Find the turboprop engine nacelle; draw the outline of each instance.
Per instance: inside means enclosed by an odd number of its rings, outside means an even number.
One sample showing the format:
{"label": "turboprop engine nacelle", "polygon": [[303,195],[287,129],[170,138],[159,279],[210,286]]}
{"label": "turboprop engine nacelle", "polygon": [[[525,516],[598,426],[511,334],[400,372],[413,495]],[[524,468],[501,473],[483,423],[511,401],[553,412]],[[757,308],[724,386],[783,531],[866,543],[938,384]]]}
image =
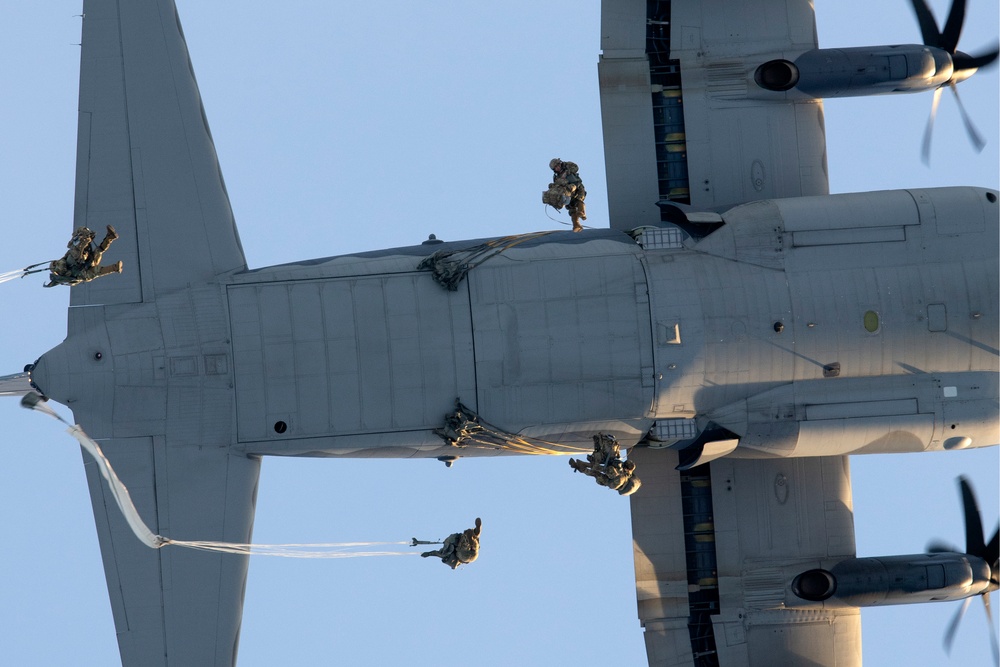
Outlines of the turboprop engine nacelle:
{"label": "turboprop engine nacelle", "polygon": [[801,54],[793,62],[782,59],[772,60],[759,65],[753,78],[760,88],[773,92],[796,91],[813,98],[847,97],[933,90],[951,81],[956,83],[972,75],[975,69],[956,70],[952,57],[947,51],[929,46],[907,45],[829,49],[814,49]]}
{"label": "turboprop engine nacelle", "polygon": [[[845,97],[897,93],[909,93],[934,90],[931,113],[924,139],[922,152],[924,163],[929,161],[931,127],[943,89],[948,86],[958,99],[956,84],[966,80],[981,68],[994,63],[1000,55],[1000,47],[974,56],[956,49],[965,19],[966,1],[953,0],[944,28],[940,28],[925,0],[911,0],[921,32],[923,44],[809,50],[794,57],[794,61],[783,58],[771,59],[756,67],[752,75],[756,87],[752,97],[765,98],[776,94],[788,99]],[[959,103],[959,108],[969,137],[978,152],[986,144]]]}
{"label": "turboprop engine nacelle", "polygon": [[812,569],[798,575],[792,582],[792,592],[801,599],[810,602],[823,602],[825,606],[841,606],[862,607],[957,600],[977,595],[996,589],[996,584],[991,582],[991,569],[984,559],[967,554],[949,553],[924,554],[846,559],[830,569]]}

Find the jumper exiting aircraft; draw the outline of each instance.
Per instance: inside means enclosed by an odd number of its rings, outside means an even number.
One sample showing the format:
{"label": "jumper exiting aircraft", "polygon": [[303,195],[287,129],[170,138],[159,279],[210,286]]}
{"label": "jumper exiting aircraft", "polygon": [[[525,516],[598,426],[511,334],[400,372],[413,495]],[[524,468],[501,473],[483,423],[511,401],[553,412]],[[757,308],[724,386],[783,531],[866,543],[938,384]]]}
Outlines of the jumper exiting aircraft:
{"label": "jumper exiting aircraft", "polygon": [[[579,454],[600,433],[613,435],[637,468],[643,487],[630,497],[639,613],[651,665],[860,664],[860,605],[970,598],[996,588],[997,537],[983,532],[973,501],[965,500],[968,542],[963,553],[856,559],[848,455],[957,450],[998,444],[998,207],[996,190],[968,187],[828,195],[822,96],[949,88],[995,56],[958,56],[959,13],[939,33],[920,21],[926,46],[818,50],[811,2],[605,2],[600,72],[611,228],[436,243],[248,270],[172,0],[87,0],[84,6],[76,210],[72,228],[113,226],[119,237],[105,254],[125,272],[71,287],[67,339],[32,363],[22,386],[72,409],[75,420],[100,442],[151,529],[184,539],[249,543],[262,456],[457,458],[547,450]],[[94,466],[86,467],[123,664],[233,664],[237,649],[248,557],[146,548],[129,531]],[[906,587],[864,572],[896,572]],[[748,20],[766,9],[767,22]]]}

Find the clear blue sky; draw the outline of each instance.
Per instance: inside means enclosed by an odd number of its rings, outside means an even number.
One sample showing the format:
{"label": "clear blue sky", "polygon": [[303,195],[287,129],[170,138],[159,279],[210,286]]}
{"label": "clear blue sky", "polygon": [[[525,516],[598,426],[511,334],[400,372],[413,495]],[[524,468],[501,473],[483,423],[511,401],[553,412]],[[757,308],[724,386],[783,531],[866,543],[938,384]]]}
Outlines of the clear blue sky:
{"label": "clear blue sky", "polygon": [[[432,233],[449,240],[552,228],[538,199],[549,179],[547,161],[555,155],[579,163],[588,191],[589,224],[603,227],[607,219],[596,65],[599,48],[599,2],[534,2],[342,3],[316,0],[177,2],[250,266],[418,243]],[[240,651],[240,665],[436,665],[462,655],[486,665],[645,665],[642,637],[636,618],[628,503],[569,473],[564,458],[461,461],[451,470],[436,461],[264,460],[254,538],[260,542],[387,540],[443,536],[483,516],[483,555],[474,566],[454,571],[418,558],[301,561],[256,558],[251,564]],[[21,410],[13,400],[0,403],[4,429],[0,483],[0,655],[11,665],[117,664],[117,647],[79,448],[54,422]],[[80,1],[0,2],[0,214],[8,240],[0,248],[0,272],[50,258],[62,250],[72,226]],[[998,77],[995,68],[961,85],[962,98],[989,144],[980,156],[969,147],[951,94],[942,99],[929,170],[918,154],[931,94],[833,101],[826,104],[831,189],[836,192],[912,187],[998,184]],[[931,537],[964,544],[955,475],[968,474],[979,492],[988,536],[997,520],[998,454],[992,449],[951,453],[852,458],[858,553],[868,555],[921,552]],[[895,607],[863,613],[866,665],[987,664],[988,645],[982,605],[976,602],[961,629],[950,664],[939,640],[957,604]],[[43,290],[38,277],[1,286],[0,374],[15,372],[64,338],[68,290]],[[821,47],[918,42],[920,33],[906,1],[823,0],[816,3]],[[998,32],[997,2],[971,0],[962,49],[973,53],[990,47]]]}

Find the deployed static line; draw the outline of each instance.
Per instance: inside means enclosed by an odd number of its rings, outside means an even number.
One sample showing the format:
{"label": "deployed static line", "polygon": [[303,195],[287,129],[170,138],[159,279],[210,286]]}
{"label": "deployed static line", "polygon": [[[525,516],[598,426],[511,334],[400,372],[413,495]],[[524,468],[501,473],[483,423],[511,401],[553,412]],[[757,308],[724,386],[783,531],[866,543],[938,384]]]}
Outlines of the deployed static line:
{"label": "deployed static line", "polygon": [[47,405],[40,396],[34,393],[26,393],[21,400],[22,407],[39,411],[60,421],[68,426],[68,431],[94,459],[128,525],[139,540],[151,548],[157,549],[170,545],[205,551],[251,555],[321,559],[366,557],[371,556],[416,556],[416,552],[396,551],[348,551],[360,547],[389,546],[416,546],[408,542],[359,542],[296,544],[253,544],[189,540],[177,540],[153,533],[141,518],[124,483],[120,480],[97,442],[90,438],[79,425],[71,425]]}
{"label": "deployed static line", "polygon": [[[0,273],[0,283],[7,282],[16,279],[23,278],[28,275],[41,272],[48,271],[51,261],[46,261],[31,265],[30,265],[22,269]],[[36,268],[38,267],[45,267],[43,268]]]}

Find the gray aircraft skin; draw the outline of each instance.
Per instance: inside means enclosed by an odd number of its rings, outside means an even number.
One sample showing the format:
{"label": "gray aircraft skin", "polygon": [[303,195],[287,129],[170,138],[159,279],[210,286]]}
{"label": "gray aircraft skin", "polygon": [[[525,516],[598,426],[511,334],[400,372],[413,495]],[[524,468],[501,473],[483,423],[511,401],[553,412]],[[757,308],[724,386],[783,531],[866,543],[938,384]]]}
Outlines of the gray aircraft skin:
{"label": "gray aircraft skin", "polygon": [[[835,574],[866,566],[855,556],[845,455],[949,450],[998,445],[1000,317],[1000,211],[995,190],[971,187],[742,199],[733,205],[672,209],[673,221],[636,224],[627,216],[613,228],[440,243],[247,269],[172,0],[87,0],[84,22],[76,226],[113,224],[121,236],[106,256],[125,261],[126,272],[72,288],[67,338],[29,368],[34,389],[73,410],[75,419],[103,447],[153,531],[188,538],[250,542],[261,456],[442,458],[517,454],[532,444],[569,453],[588,449],[595,433],[611,433],[651,473],[632,505],[637,544],[643,546],[642,503],[656,497],[657,477],[712,463],[715,474],[802,458],[803,480],[821,468],[838,490],[827,492],[823,550],[775,557],[779,605],[852,620],[868,591],[830,601],[790,598],[791,578],[813,566]],[[133,540],[93,465],[86,465],[123,664],[232,664],[235,660],[248,560],[244,557],[149,549]],[[642,601],[680,599],[662,576],[652,598],[637,557],[637,584],[648,646],[659,634],[672,640],[669,614]],[[725,650],[804,656],[799,643],[755,635],[749,624]],[[493,440],[448,437],[444,427],[460,403],[464,416],[491,427]],[[973,580],[949,589],[948,599],[980,594],[990,586],[990,563],[978,559]],[[859,636],[848,624],[835,664],[860,664]],[[719,627],[735,622],[724,585]],[[461,269],[458,282],[442,284],[433,268]],[[826,540],[837,512],[845,541]],[[926,589],[900,602],[934,600]],[[672,664],[684,664],[694,649],[686,645]],[[720,532],[719,571],[728,566]],[[716,495],[717,515],[724,515],[726,499]],[[911,560],[887,561],[909,572]],[[735,576],[763,585],[744,569]],[[937,556],[949,568],[961,557]]]}
{"label": "gray aircraft skin", "polygon": [[[436,250],[468,255],[487,243],[503,248],[503,239],[420,246],[229,273],[217,281],[97,318],[100,309],[75,310],[87,316],[62,345],[42,356],[30,375],[43,394],[88,416],[87,429],[96,438],[149,435],[142,424],[167,420],[171,428],[212,433],[244,455],[441,457],[501,454],[501,449],[454,446],[436,433],[458,400],[505,433],[586,449],[594,432],[612,432],[626,448],[650,435],[679,449],[709,428],[724,428],[739,438],[732,456],[754,458],[928,451],[997,445],[998,237],[996,192],[971,187],[759,201],[722,213],[723,226],[700,240],[668,241],[665,248],[643,248],[658,230],[645,230],[636,238],[615,230],[551,233],[503,250],[471,270],[453,292],[417,266]],[[209,405],[175,416],[167,409],[175,378],[201,384]],[[152,324],[189,308],[184,334],[199,343],[174,346],[156,336]],[[139,392],[142,405],[124,409]]]}

